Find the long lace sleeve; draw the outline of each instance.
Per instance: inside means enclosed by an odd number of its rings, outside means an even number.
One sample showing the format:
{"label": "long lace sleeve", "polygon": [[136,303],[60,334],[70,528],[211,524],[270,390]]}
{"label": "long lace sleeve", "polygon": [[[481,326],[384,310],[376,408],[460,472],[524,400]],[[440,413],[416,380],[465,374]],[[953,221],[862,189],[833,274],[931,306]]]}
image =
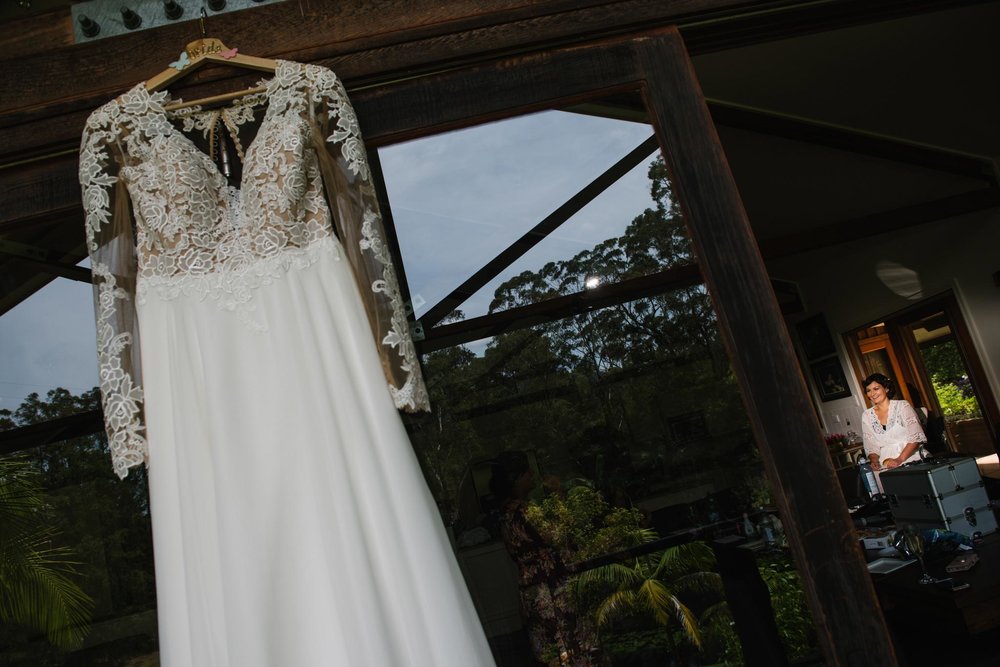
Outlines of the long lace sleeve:
{"label": "long lace sleeve", "polygon": [[874,415],[872,410],[868,409],[863,413],[861,421],[862,431],[862,437],[864,449],[866,457],[872,454],[880,455],[880,444],[877,442],[873,424]]}
{"label": "long lace sleeve", "polygon": [[313,144],[319,157],[327,198],[330,204],[334,225],[354,274],[378,348],[384,372],[396,406],[407,411],[429,410],[429,399],[412,339],[394,265],[389,250],[358,122],[343,85],[333,72],[322,67],[306,66],[312,88],[313,118]]}
{"label": "long lace sleeve", "polygon": [[122,130],[118,122],[119,104],[114,100],[94,112],[87,122],[82,139],[80,155],[80,178],[86,222],[86,238],[91,261],[95,299],[98,363],[104,417],[115,473],[123,479],[130,468],[147,461],[147,446],[144,434],[143,405],[139,360],[138,335],[134,298],[137,268],[129,199],[124,183],[117,173],[125,160],[121,150]]}
{"label": "long lace sleeve", "polygon": [[898,415],[900,422],[905,429],[905,443],[926,443],[926,436],[920,423],[919,418],[914,409],[908,401],[899,401]]}

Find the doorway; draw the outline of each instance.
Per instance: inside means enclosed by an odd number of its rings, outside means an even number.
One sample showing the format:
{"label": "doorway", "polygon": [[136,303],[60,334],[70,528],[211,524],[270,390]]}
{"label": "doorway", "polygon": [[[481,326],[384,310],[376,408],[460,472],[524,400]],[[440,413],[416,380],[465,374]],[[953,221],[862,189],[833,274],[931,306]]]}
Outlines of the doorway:
{"label": "doorway", "polygon": [[878,372],[896,381],[899,396],[913,405],[923,421],[929,448],[933,453],[952,453],[970,456],[985,456],[997,453],[998,408],[954,294],[950,292],[847,334],[848,343],[859,378]]}

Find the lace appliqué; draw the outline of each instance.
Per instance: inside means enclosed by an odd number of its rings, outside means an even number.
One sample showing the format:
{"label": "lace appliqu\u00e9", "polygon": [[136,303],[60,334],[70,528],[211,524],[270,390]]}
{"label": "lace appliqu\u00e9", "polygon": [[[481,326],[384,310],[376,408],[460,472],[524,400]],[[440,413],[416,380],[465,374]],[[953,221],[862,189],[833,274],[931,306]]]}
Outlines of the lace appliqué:
{"label": "lace appliqu\u00e9", "polygon": [[254,293],[260,288],[271,284],[285,276],[291,270],[307,269],[325,255],[332,255],[335,260],[341,261],[340,245],[335,237],[329,236],[321,239],[304,248],[294,248],[260,259],[249,257],[246,263],[234,263],[235,269],[223,269],[202,275],[184,274],[176,276],[158,276],[140,277],[137,287],[137,305],[146,303],[149,293],[154,292],[160,300],[173,300],[182,295],[203,300],[214,300],[219,309],[236,313],[240,322],[250,330],[260,334],[268,331],[267,325],[253,319],[255,305],[253,299]]}
{"label": "lace appliqu\u00e9", "polygon": [[129,468],[147,462],[148,448],[141,419],[143,395],[141,387],[134,385],[132,377],[122,367],[123,352],[132,344],[131,333],[116,331],[113,325],[116,315],[116,301],[130,298],[125,290],[116,286],[114,278],[105,265],[95,265],[92,270],[99,279],[97,313],[97,341],[100,383],[104,416],[107,427],[114,469],[120,478],[124,478]]}
{"label": "lace appliqu\u00e9", "polygon": [[408,323],[393,264],[387,247],[375,231],[374,225],[379,219],[379,215],[370,210],[366,210],[362,225],[362,239],[359,244],[362,250],[369,250],[383,267],[383,278],[375,281],[371,287],[373,292],[387,294],[392,306],[391,328],[381,343],[397,350],[403,361],[400,367],[407,373],[407,380],[402,387],[397,388],[390,385],[389,388],[397,408],[406,408],[413,410],[429,408],[429,397],[425,386],[419,373],[419,365],[414,344],[409,334]]}
{"label": "lace appliqu\u00e9", "polygon": [[[400,388],[389,378],[390,391],[398,408],[427,409],[429,403],[392,263],[384,242],[359,125],[342,83],[332,72],[321,67],[278,61],[277,71],[262,93],[249,96],[219,112],[190,108],[168,113],[166,92],[149,93],[142,83],[95,111],[88,120],[80,150],[80,175],[86,218],[87,245],[93,260],[98,307],[99,353],[106,422],[116,472],[123,477],[130,467],[147,460],[147,445],[143,434],[142,391],[127,363],[135,327],[127,285],[135,284],[137,305],[154,295],[167,301],[184,294],[213,300],[220,309],[233,312],[252,330],[263,331],[266,327],[253,319],[255,292],[293,270],[309,267],[323,252],[341,253],[327,201],[314,127],[327,123],[329,148],[358,190],[359,210],[347,211],[346,219],[352,240],[374,256],[381,270],[364,301],[377,294],[385,298],[392,313],[389,329],[380,331],[381,344],[398,353],[403,362],[388,362],[406,378]],[[240,186],[231,185],[212,160],[180,130],[208,132],[221,113],[230,132],[255,118],[262,103],[267,104],[256,135],[246,148]],[[134,230],[128,223],[120,200],[127,193],[135,220]],[[370,280],[370,267],[353,267],[356,274]]]}
{"label": "lace appliqu\u00e9", "polygon": [[[381,217],[376,211],[366,207],[362,223],[360,248],[371,253],[382,267],[382,276],[371,284],[373,293],[385,294],[389,300],[391,311],[391,327],[380,343],[395,350],[401,358],[400,368],[404,371],[406,379],[402,387],[388,386],[396,407],[411,410],[428,410],[430,406],[426,385],[423,381],[414,343],[409,334],[408,320],[391,255],[381,236],[376,230],[376,225],[381,226]],[[328,70],[307,66],[313,82],[312,103],[317,104],[325,101],[331,118],[335,119],[335,130],[325,139],[329,143],[337,145],[350,171],[369,187],[371,175],[357,117],[341,81]]]}

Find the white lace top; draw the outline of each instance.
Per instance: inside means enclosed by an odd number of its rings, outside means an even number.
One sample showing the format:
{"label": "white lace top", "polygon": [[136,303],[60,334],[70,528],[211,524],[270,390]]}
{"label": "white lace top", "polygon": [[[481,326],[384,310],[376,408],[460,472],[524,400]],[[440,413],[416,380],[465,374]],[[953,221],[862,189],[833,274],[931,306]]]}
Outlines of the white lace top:
{"label": "white lace top", "polygon": [[[887,420],[884,428],[872,407],[868,409],[862,414],[862,435],[866,455],[878,454],[880,461],[898,457],[907,443],[926,443],[926,438],[916,413],[906,400],[890,400]],[[919,452],[914,452],[905,462],[919,460]]]}
{"label": "white lace top", "polygon": [[[190,107],[170,114],[164,107],[170,102],[166,92],[149,93],[142,83],[93,112],[85,126],[80,153],[80,176],[95,289],[99,370],[105,420],[115,469],[119,476],[147,459],[135,307],[154,290],[163,300],[186,294],[213,301],[257,332],[265,329],[252,316],[255,289],[315,260],[319,247],[333,243],[336,234],[356,278],[396,406],[410,411],[430,408],[384,230],[357,120],[341,82],[330,69],[280,60],[263,93],[242,98],[230,107],[212,110]],[[205,134],[220,121],[230,131],[244,166],[240,183],[232,186],[213,160],[184,133],[200,130]],[[256,135],[244,148],[238,139],[242,126],[254,123],[263,108]]]}

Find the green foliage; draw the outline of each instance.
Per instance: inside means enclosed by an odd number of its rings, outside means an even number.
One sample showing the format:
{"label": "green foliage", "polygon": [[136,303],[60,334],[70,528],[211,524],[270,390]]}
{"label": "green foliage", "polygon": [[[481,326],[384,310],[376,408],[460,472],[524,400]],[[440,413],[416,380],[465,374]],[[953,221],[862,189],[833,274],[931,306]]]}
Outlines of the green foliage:
{"label": "green foliage", "polygon": [[771,557],[760,557],[758,566],[761,576],[768,588],[780,637],[790,660],[801,659],[816,650],[816,638],[811,616],[798,573],[789,559],[783,555]]}
{"label": "green foliage", "polygon": [[[595,373],[605,373],[662,355],[681,360],[689,360],[707,353],[710,358],[724,360],[709,297],[704,285],[695,285],[557,321],[545,327],[559,358],[575,360],[579,368]],[[664,163],[659,159],[650,166],[651,192],[656,204],[635,218],[620,237],[613,237],[567,260],[551,262],[534,272],[524,272],[498,287],[489,311],[494,312],[582,291],[588,278],[597,277],[602,284],[614,283],[694,262],[694,253],[683,219],[674,199]],[[727,364],[719,363],[715,370],[721,374],[727,370]]]}
{"label": "green foliage", "polygon": [[637,545],[655,539],[655,532],[642,527],[643,517],[639,510],[620,507],[612,507],[604,500],[599,492],[585,486],[575,486],[564,494],[551,494],[540,502],[531,502],[526,509],[526,517],[552,543],[577,562]]}
{"label": "green foliage", "polygon": [[610,630],[612,636],[652,625],[659,628],[664,637],[669,637],[670,654],[683,654],[688,649],[702,650],[705,642],[698,609],[705,606],[707,600],[717,603],[721,600],[722,586],[720,576],[713,571],[714,557],[710,548],[702,542],[694,542],[666,549],[658,553],[640,556],[621,563],[613,563],[583,572],[578,576],[577,587],[581,597],[597,600],[591,611],[599,627]]}
{"label": "green foliage", "polygon": [[[790,662],[800,661],[816,655],[818,647],[814,629],[799,575],[786,555],[780,552],[758,555],[758,570],[769,592],[780,639]],[[712,656],[722,665],[740,666],[744,664],[741,646],[728,608],[722,604],[706,609],[701,618],[706,638],[706,653]]]}
{"label": "green foliage", "polygon": [[651,628],[653,629],[624,631],[602,637],[602,650],[609,660],[617,667],[629,667],[633,664],[639,665],[656,664],[668,664],[673,651],[673,641],[669,634],[664,632],[662,628]]}
{"label": "green foliage", "polygon": [[59,531],[55,528],[53,513],[40,482],[41,475],[28,459],[21,457],[0,459],[0,621],[23,625],[43,632],[52,644],[61,648],[77,647],[86,636],[94,601],[79,587],[79,573],[73,550],[59,543]]}
{"label": "green foliage", "polygon": [[958,346],[952,338],[942,340],[937,340],[931,344],[920,348],[920,352],[929,374],[937,378],[942,384],[957,383],[967,374]]}
{"label": "green foliage", "polygon": [[[45,497],[48,514],[46,522],[59,535],[59,543],[72,550],[73,570],[78,576],[74,579],[92,601],[94,618],[106,619],[155,608],[155,598],[151,531],[145,472],[137,467],[123,481],[113,474],[105,436],[102,432],[26,450],[21,458],[29,464]],[[97,388],[77,395],[60,388],[50,391],[44,399],[31,393],[16,411],[0,410],[0,430],[41,422],[96,409],[101,403]],[[24,645],[30,638],[8,624],[0,627],[0,647]]]}
{"label": "green foliage", "polygon": [[974,395],[966,391],[956,384],[941,381],[938,376],[932,376],[932,383],[944,416],[952,418],[973,417],[979,416],[980,412],[979,407]]}
{"label": "green foliage", "polygon": [[[715,558],[705,543],[695,542],[647,555],[587,570],[572,578],[580,613],[592,617],[598,625],[611,631],[601,635],[619,640],[622,632],[638,632],[632,636],[645,652],[657,652],[668,644],[674,652],[680,642],[700,647],[703,641],[696,610],[684,600],[687,596],[700,604],[705,595],[718,599],[721,594],[721,580],[712,570]],[[563,494],[552,494],[542,500],[529,503],[526,515],[535,527],[571,561],[581,561],[648,542],[657,538],[656,532],[643,527],[643,516],[638,510],[610,506],[596,490],[579,484]],[[650,632],[637,630],[650,623],[659,628],[659,639],[652,641]],[[612,652],[623,653],[628,642],[617,641]]]}

